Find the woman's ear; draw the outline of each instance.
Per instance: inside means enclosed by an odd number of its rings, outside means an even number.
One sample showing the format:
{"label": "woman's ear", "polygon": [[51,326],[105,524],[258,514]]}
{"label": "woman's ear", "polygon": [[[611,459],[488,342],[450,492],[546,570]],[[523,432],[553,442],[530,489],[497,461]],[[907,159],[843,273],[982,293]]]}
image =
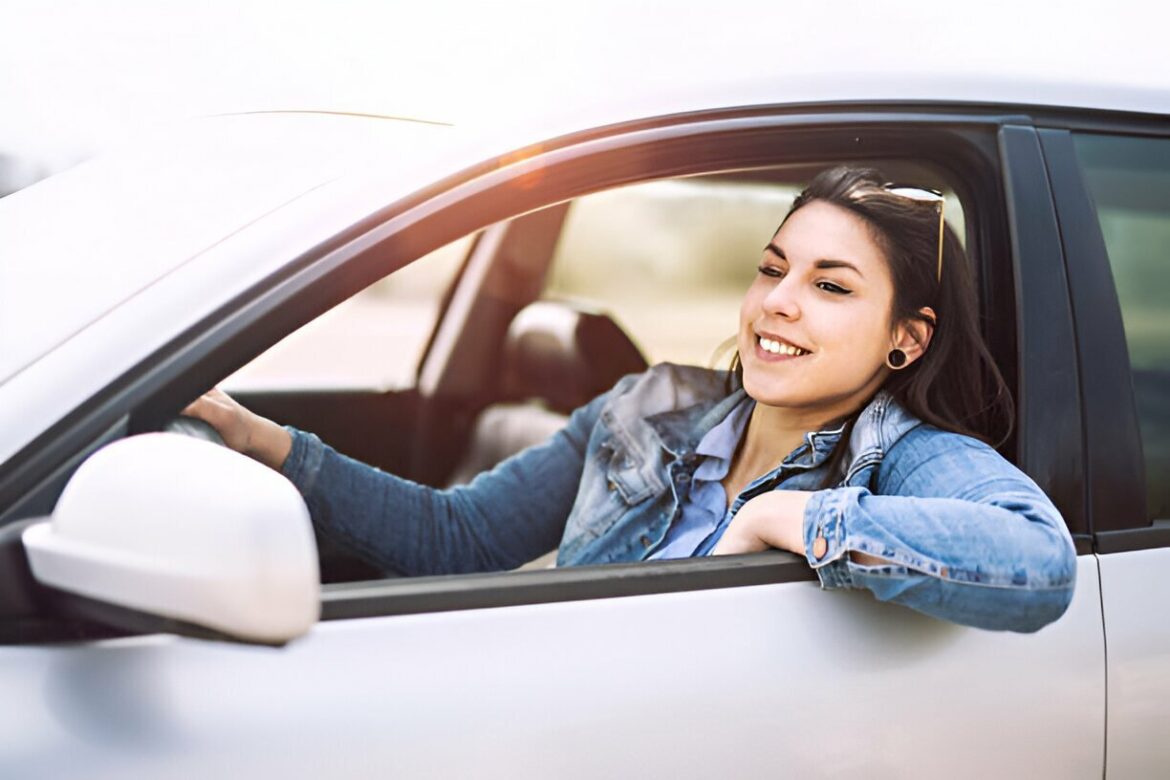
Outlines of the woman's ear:
{"label": "woman's ear", "polygon": [[891,349],[899,349],[907,356],[903,367],[909,365],[921,357],[925,352],[932,338],[937,317],[935,313],[931,307],[922,307],[918,313],[921,317],[904,319],[895,329]]}

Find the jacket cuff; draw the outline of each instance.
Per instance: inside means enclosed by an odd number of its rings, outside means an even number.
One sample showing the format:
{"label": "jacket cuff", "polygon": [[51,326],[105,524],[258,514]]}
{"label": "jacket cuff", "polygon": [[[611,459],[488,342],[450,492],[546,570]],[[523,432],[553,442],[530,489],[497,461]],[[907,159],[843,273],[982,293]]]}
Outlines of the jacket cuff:
{"label": "jacket cuff", "polygon": [[854,587],[848,564],[849,547],[847,541],[846,508],[857,503],[864,488],[854,487],[817,491],[810,498],[805,508],[803,531],[806,557],[810,565],[817,574],[823,589]]}
{"label": "jacket cuff", "polygon": [[314,486],[322,465],[325,453],[325,444],[315,435],[289,426],[285,427],[292,437],[291,449],[281,468],[281,473],[292,482],[303,496],[308,497]]}

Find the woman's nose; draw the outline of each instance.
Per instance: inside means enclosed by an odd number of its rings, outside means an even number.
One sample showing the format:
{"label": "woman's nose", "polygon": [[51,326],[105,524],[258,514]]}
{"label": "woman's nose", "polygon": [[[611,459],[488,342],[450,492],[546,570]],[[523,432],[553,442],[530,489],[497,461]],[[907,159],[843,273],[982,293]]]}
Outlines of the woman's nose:
{"label": "woman's nose", "polygon": [[763,301],[763,307],[766,313],[789,319],[798,319],[800,315],[800,306],[797,297],[797,286],[791,276],[785,276],[768,292]]}

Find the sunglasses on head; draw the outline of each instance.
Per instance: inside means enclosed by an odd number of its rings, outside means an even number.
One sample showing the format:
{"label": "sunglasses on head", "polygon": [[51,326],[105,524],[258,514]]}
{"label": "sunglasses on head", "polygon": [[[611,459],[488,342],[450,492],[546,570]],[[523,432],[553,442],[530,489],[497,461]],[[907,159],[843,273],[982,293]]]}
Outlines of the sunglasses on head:
{"label": "sunglasses on head", "polygon": [[883,189],[891,194],[922,202],[936,203],[939,219],[937,268],[936,277],[937,281],[941,284],[941,277],[943,254],[944,220],[944,211],[945,203],[942,193],[936,190],[912,186],[891,183],[884,185]]}

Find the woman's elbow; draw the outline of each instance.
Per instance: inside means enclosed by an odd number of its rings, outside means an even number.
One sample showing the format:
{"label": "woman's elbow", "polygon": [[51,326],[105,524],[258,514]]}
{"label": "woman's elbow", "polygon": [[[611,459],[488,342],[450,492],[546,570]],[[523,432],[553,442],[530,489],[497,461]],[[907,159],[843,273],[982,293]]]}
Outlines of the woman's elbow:
{"label": "woman's elbow", "polygon": [[902,577],[876,577],[855,568],[853,585],[869,588],[879,600],[899,603],[934,617],[975,628],[1022,633],[1034,633],[1061,618],[1071,605],[1075,587],[1077,563],[1075,552],[1070,543],[1066,552],[1062,547],[1050,552],[1034,566],[1026,566],[1011,576],[1007,571],[997,582],[984,577],[975,580],[956,577],[953,571],[946,575],[929,575],[919,572],[908,572]]}
{"label": "woman's elbow", "polygon": [[1075,589],[1077,566],[1077,556],[1070,540],[1060,551],[1052,556],[1043,579],[1038,588],[1025,592],[1031,594],[1028,607],[1023,612],[1019,627],[1010,629],[1025,633],[1033,633],[1063,616],[1071,604]]}
{"label": "woman's elbow", "polygon": [[970,624],[981,628],[1010,631],[1020,633],[1034,633],[1056,621],[1064,615],[1071,604],[1075,590],[1077,563],[1075,551],[1069,543],[1067,551],[1061,551],[1050,556],[1040,574],[1008,588],[996,589],[998,598],[986,599],[987,604],[991,609],[982,610],[978,621]]}

